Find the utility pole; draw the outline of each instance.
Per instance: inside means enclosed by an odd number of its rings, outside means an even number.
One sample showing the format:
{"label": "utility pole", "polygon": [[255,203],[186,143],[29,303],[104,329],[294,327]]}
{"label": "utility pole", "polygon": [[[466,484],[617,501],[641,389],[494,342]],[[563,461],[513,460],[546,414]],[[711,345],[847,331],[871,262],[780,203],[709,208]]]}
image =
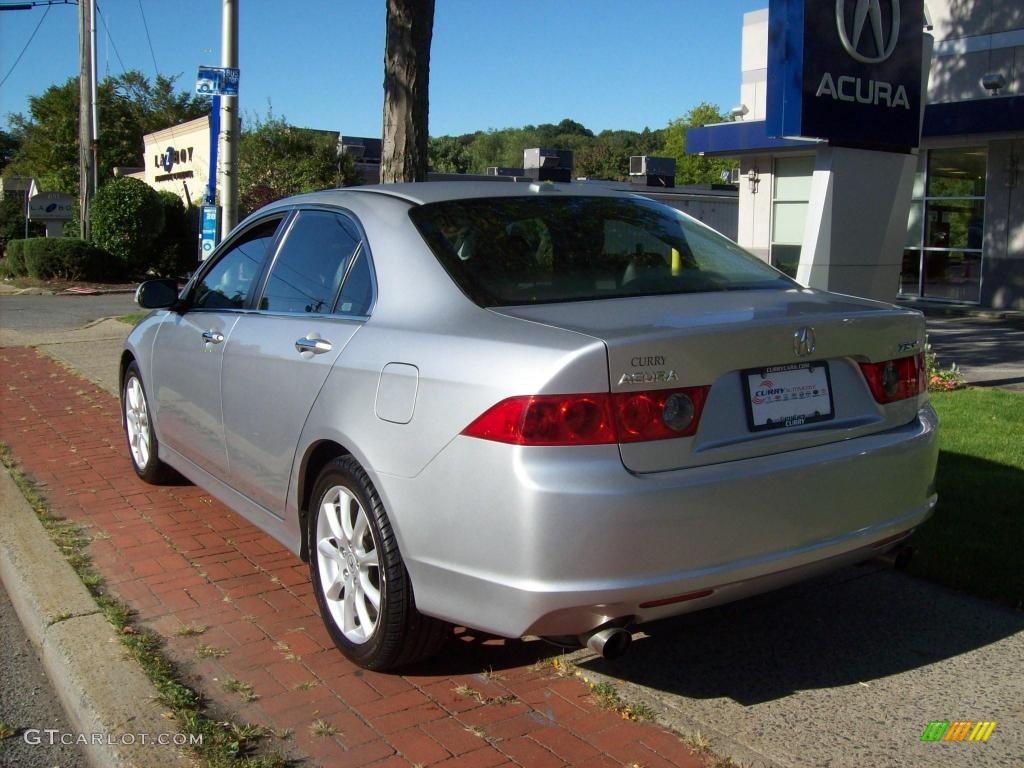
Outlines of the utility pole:
{"label": "utility pole", "polygon": [[88,240],[90,235],[89,214],[91,199],[95,192],[97,179],[96,159],[97,155],[97,119],[95,105],[96,88],[95,77],[95,0],[79,0],[79,43],[80,65],[79,92],[80,101],[79,122],[79,177],[81,237]]}
{"label": "utility pole", "polygon": [[[221,153],[220,185],[222,214],[221,237],[225,237],[238,222],[238,180],[237,176],[238,148],[240,129],[238,107],[238,96],[221,96],[221,124],[223,141]],[[238,69],[238,48],[239,0],[223,0],[222,25],[222,68]]]}
{"label": "utility pole", "polygon": [[98,124],[97,65],[97,38],[96,15],[97,9],[96,0],[88,0],[89,10],[90,77],[91,99],[90,98],[91,142],[90,146],[92,165],[92,181],[91,190],[94,195],[98,187],[98,134],[99,128]]}

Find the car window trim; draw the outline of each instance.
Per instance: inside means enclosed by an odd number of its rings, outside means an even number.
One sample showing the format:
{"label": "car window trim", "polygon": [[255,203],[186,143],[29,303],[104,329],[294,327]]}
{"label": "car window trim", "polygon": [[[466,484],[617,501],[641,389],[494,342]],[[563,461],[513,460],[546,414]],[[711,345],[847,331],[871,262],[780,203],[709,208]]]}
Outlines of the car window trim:
{"label": "car window trim", "polygon": [[[275,239],[273,256],[266,261],[266,265],[259,278],[258,288],[253,297],[252,306],[247,308],[252,311],[267,315],[313,317],[367,320],[371,316],[377,300],[377,282],[373,259],[364,227],[356,214],[346,207],[326,204],[304,204],[290,209],[287,226],[279,230]],[[301,213],[317,211],[343,215],[354,225],[359,237],[359,241],[350,258],[343,277],[338,287],[329,313],[288,312],[284,311],[259,309],[259,303],[262,299],[271,272],[289,232]],[[359,256],[366,254],[371,286],[371,300],[366,312],[362,314],[338,312],[337,307],[343,289]]]}
{"label": "car window trim", "polygon": [[[195,306],[192,301],[196,287],[222,258],[230,250],[241,240],[256,228],[264,225],[276,218],[280,217],[273,237],[267,248],[267,253],[276,252],[282,233],[282,225],[290,219],[292,211],[278,209],[248,224],[221,243],[211,255],[191,277],[182,294],[189,303],[188,312],[225,312],[238,313],[251,311],[253,295],[249,296],[242,307],[224,308],[211,308]],[[263,277],[268,258],[265,253],[260,269],[254,284],[258,287]]]}
{"label": "car window trim", "polygon": [[263,264],[255,284],[253,295],[247,303],[247,308],[256,312],[262,312],[260,305],[272,270],[276,262],[280,252],[299,216],[299,209],[292,208],[288,210],[285,218],[273,242],[272,249],[268,247],[268,255]]}

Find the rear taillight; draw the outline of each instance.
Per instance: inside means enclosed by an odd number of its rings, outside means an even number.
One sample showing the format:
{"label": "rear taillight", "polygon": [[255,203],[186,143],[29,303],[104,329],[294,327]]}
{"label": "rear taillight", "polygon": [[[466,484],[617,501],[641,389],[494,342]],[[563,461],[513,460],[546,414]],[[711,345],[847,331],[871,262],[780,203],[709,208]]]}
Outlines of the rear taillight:
{"label": "rear taillight", "polygon": [[612,414],[607,394],[585,395],[531,396],[512,397],[495,404],[462,431],[464,435],[502,442],[523,445],[574,445],[616,443]]}
{"label": "rear taillight", "polygon": [[914,397],[926,390],[927,384],[924,354],[919,354],[911,357],[900,358],[876,363],[861,363],[860,367],[876,401],[883,404]]}
{"label": "rear taillight", "polygon": [[624,443],[649,441],[689,436],[695,434],[709,387],[692,387],[683,389],[661,390],[633,393],[617,393],[610,395],[615,413],[618,432],[618,442]]}
{"label": "rear taillight", "polygon": [[496,404],[463,430],[463,435],[513,444],[544,446],[607,444],[656,440],[694,435],[709,387],[690,388],[629,393],[605,393],[511,397]]}

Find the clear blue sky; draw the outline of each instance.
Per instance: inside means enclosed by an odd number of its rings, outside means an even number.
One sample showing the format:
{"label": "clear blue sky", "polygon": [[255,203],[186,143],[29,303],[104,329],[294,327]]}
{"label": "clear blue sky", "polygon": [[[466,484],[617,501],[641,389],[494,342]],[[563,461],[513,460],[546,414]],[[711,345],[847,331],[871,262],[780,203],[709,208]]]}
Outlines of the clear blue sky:
{"label": "clear blue sky", "polygon": [[[430,132],[432,136],[559,121],[568,116],[594,130],[660,128],[703,100],[727,109],[739,100],[741,14],[767,5],[768,0],[436,0],[430,88]],[[269,107],[293,124],[366,136],[380,136],[386,0],[240,0],[240,87],[242,116],[266,115]],[[192,89],[198,64],[220,65],[220,0],[99,0],[98,69],[101,76],[136,68],[151,77],[156,73],[179,75],[178,86]],[[46,10],[0,12],[0,79],[12,72],[0,90],[0,123],[7,126],[7,113],[28,111],[28,98],[77,74],[77,5],[53,5],[19,63],[13,65]],[[152,45],[147,42],[144,15]]]}

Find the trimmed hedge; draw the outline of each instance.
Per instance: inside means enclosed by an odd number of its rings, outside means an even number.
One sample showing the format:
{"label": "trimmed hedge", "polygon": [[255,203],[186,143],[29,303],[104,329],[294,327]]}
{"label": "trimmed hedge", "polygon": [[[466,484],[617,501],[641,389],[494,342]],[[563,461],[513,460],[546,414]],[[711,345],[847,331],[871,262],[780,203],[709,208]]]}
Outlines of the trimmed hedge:
{"label": "trimmed hedge", "polygon": [[0,277],[5,277],[10,278],[27,276],[24,251],[24,245],[27,241],[23,239],[12,239],[7,242],[4,251],[4,256],[0,263]]}
{"label": "trimmed hedge", "polygon": [[118,177],[107,182],[95,193],[90,210],[91,236],[94,243],[112,255],[118,270],[116,276],[120,281],[144,274],[157,260],[157,241],[164,228],[164,205],[158,193],[144,182],[130,177]]}
{"label": "trimmed hedge", "polygon": [[159,191],[158,195],[162,203],[164,226],[155,244],[154,260],[148,266],[157,274],[163,277],[187,277],[196,267],[198,262],[197,249],[198,212],[195,207],[187,209],[181,199],[170,191]]}
{"label": "trimmed hedge", "polygon": [[63,237],[59,238],[35,238],[16,242],[22,245],[27,276],[37,279],[57,278],[71,280],[87,279],[92,280],[104,279],[108,270],[110,258],[108,254],[79,238]]}

